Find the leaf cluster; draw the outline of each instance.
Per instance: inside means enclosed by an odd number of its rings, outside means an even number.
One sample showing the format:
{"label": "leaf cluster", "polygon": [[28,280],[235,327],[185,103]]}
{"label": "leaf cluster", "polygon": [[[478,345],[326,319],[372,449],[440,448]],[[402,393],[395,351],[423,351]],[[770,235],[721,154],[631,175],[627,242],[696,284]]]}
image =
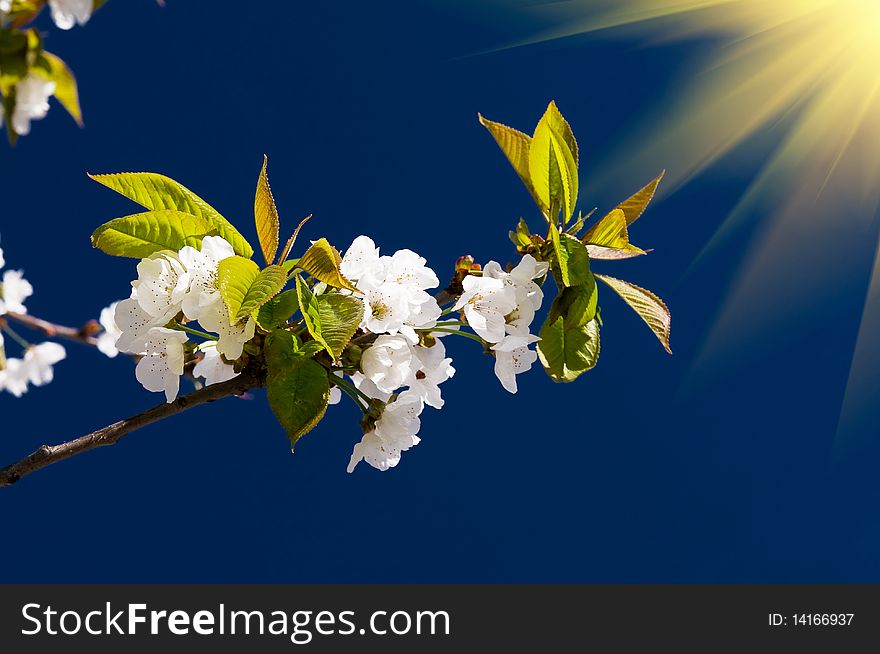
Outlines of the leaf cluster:
{"label": "leaf cluster", "polygon": [[592,260],[618,260],[644,255],[648,252],[630,243],[629,227],[644,213],[664,173],[616,207],[580,235],[592,213],[574,218],[580,188],[578,144],[570,125],[552,101],[531,135],[479,116],[480,123],[487,128],[526,187],[545,220],[548,229],[544,236],[532,233],[523,218],[509,236],[521,254],[530,254],[548,263],[558,291],[541,331],[538,353],[545,370],[554,381],[570,382],[596,365],[600,351],[599,334],[601,323],[596,279],[606,283],[642,318],[669,353],[670,315],[667,307],[656,295],[634,284],[591,272]]}

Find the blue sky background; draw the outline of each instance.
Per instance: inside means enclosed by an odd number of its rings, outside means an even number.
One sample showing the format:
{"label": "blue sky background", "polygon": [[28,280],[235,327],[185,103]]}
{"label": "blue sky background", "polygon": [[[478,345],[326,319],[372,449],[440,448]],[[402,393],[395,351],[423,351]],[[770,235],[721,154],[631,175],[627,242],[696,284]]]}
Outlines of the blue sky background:
{"label": "blue sky background", "polygon": [[[384,475],[362,464],[353,476],[344,471],[353,444],[361,438],[352,404],[337,405],[292,454],[260,391],[252,401],[229,399],[144,429],[119,444],[61,463],[0,491],[0,582],[760,582],[879,581],[880,447],[868,437],[856,454],[831,464],[836,423],[870,264],[870,253],[854,257],[855,282],[835,296],[824,320],[773,325],[757,355],[732,343],[722,375],[693,367],[701,345],[761,216],[693,276],[683,274],[749,182],[749,175],[722,164],[653,206],[631,231],[635,243],[656,251],[636,261],[596,264],[595,269],[647,286],[667,300],[673,312],[673,357],[668,357],[645,326],[609,291],[602,295],[604,327],[600,365],[573,385],[554,385],[538,368],[520,379],[520,395],[510,397],[493,377],[492,362],[467,341],[448,342],[458,373],[443,389],[447,407],[422,415],[422,443]],[[385,2],[266,3],[242,13],[240,3],[124,2],[113,0],[85,27],[64,33],[48,28],[47,47],[67,61],[78,75],[87,128],[79,131],[57,105],[14,150],[0,146],[0,229],[8,267],[23,268],[35,287],[31,314],[80,325],[113,300],[127,295],[135,264],[91,250],[87,236],[102,221],[136,211],[135,206],[87,179],[84,173],[144,170],[166,173],[201,194],[252,239],[253,191],[263,153],[269,154],[271,183],[287,231],[314,212],[306,237],[326,236],[342,250],[359,233],[369,234],[388,252],[407,246],[423,254],[444,279],[457,256],[471,252],[479,260],[516,258],[505,234],[521,215],[540,224],[530,198],[476,117],[477,112],[529,132],[552,98],[574,126],[582,150],[582,208],[608,209],[657,174],[645,169],[602,189],[591,184],[591,163],[606,158],[653,100],[666,97],[704,44],[689,42],[646,48],[589,37],[469,57],[516,36],[517,26],[457,11],[451,2]],[[0,464],[11,462],[43,443],[69,439],[160,402],[136,383],[131,362],[71,344],[54,383],[18,399],[0,395]]]}

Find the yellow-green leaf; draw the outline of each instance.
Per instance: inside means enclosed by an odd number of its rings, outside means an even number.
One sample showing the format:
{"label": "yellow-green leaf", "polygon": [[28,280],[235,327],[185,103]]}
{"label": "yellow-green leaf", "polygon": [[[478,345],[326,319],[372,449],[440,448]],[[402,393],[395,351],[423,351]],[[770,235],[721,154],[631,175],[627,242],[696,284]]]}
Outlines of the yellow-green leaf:
{"label": "yellow-green leaf", "polygon": [[587,251],[591,259],[598,260],[620,260],[632,258],[646,254],[649,251],[639,250],[637,247],[632,250],[623,250],[594,245],[588,243],[586,246]]}
{"label": "yellow-green leaf", "polygon": [[570,148],[566,143],[562,135],[553,129],[551,117],[545,114],[535,130],[529,152],[529,168],[530,178],[542,205],[549,207],[549,218],[551,222],[556,220],[555,212],[561,209],[564,213],[564,222],[568,222],[575,210],[578,193],[578,175],[577,164]]}
{"label": "yellow-green leaf", "polygon": [[177,251],[187,245],[199,248],[203,237],[212,233],[213,225],[204,219],[190,214],[171,210],[158,210],[114,219],[99,227],[91,236],[92,245],[110,255],[137,258],[144,258],[163,250]]}
{"label": "yellow-green leaf", "polygon": [[193,192],[177,182],[165,176],[154,173],[118,173],[110,174],[89,175],[90,178],[143,206],[149,209],[158,210],[168,209],[190,214],[210,223],[215,234],[221,236],[231,244],[236,254],[250,258],[253,254],[253,249],[239,232],[217,211]]}
{"label": "yellow-green leaf", "polygon": [[317,298],[298,274],[295,279],[295,286],[298,298],[299,307],[305,324],[308,331],[312,338],[319,343],[330,353],[331,347],[324,339],[322,333],[322,318]]}
{"label": "yellow-green leaf", "polygon": [[572,154],[576,165],[579,164],[579,152],[578,145],[572,130],[569,124],[559,111],[555,101],[551,101],[541,121],[546,121],[555,132],[560,135],[568,147]]}
{"label": "yellow-green leaf", "polygon": [[65,62],[55,55],[43,50],[36,60],[32,70],[46,79],[55,83],[54,96],[81,128],[83,124],[76,81],[73,74]]}
{"label": "yellow-green leaf", "polygon": [[218,285],[220,293],[227,306],[231,325],[238,322],[238,317],[249,291],[261,272],[258,265],[250,259],[240,256],[233,256],[220,261],[218,268]]}
{"label": "yellow-green leaf", "polygon": [[294,232],[288,240],[278,258],[278,264],[285,265],[288,263],[287,258],[295,243],[302,227],[311,219],[312,215],[311,214],[307,216],[299,223]]}
{"label": "yellow-green leaf", "polygon": [[594,225],[585,235],[582,240],[584,243],[629,252],[636,256],[645,254],[645,251],[632,245],[629,241],[626,216],[623,210],[616,208]]}
{"label": "yellow-green leaf", "polygon": [[256,188],[254,204],[254,213],[259,242],[267,264],[273,263],[279,243],[279,237],[280,223],[277,208],[270,187],[267,172],[268,159],[264,154],[264,161]]}
{"label": "yellow-green leaf", "polygon": [[632,196],[617,206],[625,214],[627,224],[629,225],[636,221],[642,214],[653,197],[657,188],[665,173],[663,170],[655,179]]}
{"label": "yellow-green leaf", "polygon": [[577,238],[565,233],[560,234],[555,224],[550,223],[550,234],[554,251],[554,260],[550,263],[558,282],[561,286],[568,287],[584,284],[590,279],[589,257],[585,246]]}
{"label": "yellow-green leaf", "polygon": [[594,275],[613,289],[645,322],[660,341],[666,351],[671,355],[670,341],[671,315],[665,303],[653,293],[631,283],[603,275]]}
{"label": "yellow-green leaf", "polygon": [[360,293],[353,283],[344,277],[340,270],[341,258],[339,253],[324,237],[313,243],[300,258],[297,264],[298,267],[317,279],[326,283],[330,286],[337,288],[342,288]]}
{"label": "yellow-green leaf", "polygon": [[261,271],[249,288],[235,317],[235,322],[255,313],[281,291],[287,282],[287,274],[281,266],[271,265]]}
{"label": "yellow-green leaf", "polygon": [[540,209],[545,212],[550,208],[544,205],[536,192],[531,180],[529,169],[529,152],[532,139],[526,134],[505,125],[485,119],[482,115],[478,114],[479,121],[488,130],[504,153]]}
{"label": "yellow-green leaf", "polygon": [[321,340],[334,360],[339,359],[363,319],[364,313],[364,306],[362,301],[356,297],[343,295],[336,293],[328,293],[317,298],[318,311],[320,318],[320,324]]}

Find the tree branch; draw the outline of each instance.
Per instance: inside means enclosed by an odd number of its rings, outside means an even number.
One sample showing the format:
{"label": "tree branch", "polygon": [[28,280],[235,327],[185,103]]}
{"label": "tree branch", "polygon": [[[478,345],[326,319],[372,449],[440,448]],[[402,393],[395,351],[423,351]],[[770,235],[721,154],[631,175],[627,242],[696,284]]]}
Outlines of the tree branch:
{"label": "tree branch", "polygon": [[81,453],[100,447],[112,445],[125,435],[148,425],[196,406],[230,396],[242,394],[249,390],[264,385],[264,379],[253,372],[245,371],[240,375],[228,381],[206,387],[179,398],[172,403],[162,404],[137,415],[120,421],[75,439],[56,445],[43,445],[30,455],[0,470],[0,487],[12,485],[25,475]]}
{"label": "tree branch", "polygon": [[80,328],[75,328],[59,325],[27,314],[7,313],[1,317],[25,326],[42,333],[48,337],[61,338],[82,343],[93,346],[97,345],[97,340],[93,335],[101,329],[93,321]]}

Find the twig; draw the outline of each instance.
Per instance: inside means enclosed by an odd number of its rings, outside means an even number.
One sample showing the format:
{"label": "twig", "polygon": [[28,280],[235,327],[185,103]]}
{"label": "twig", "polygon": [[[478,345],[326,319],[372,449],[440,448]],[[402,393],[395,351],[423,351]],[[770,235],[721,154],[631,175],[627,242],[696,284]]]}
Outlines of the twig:
{"label": "twig", "polygon": [[0,470],[0,487],[9,486],[28,474],[65,459],[99,447],[113,445],[123,436],[150,424],[196,406],[230,396],[240,395],[249,390],[264,385],[264,380],[252,372],[246,371],[239,376],[228,381],[206,387],[179,398],[172,403],[162,404],[137,415],[120,421],[75,439],[55,445],[43,445],[30,455]]}
{"label": "twig", "polygon": [[40,332],[49,337],[65,339],[82,343],[93,346],[97,346],[97,340],[93,334],[100,329],[92,323],[88,323],[79,329],[60,325],[26,314],[8,313],[2,317],[8,320],[28,327]]}

